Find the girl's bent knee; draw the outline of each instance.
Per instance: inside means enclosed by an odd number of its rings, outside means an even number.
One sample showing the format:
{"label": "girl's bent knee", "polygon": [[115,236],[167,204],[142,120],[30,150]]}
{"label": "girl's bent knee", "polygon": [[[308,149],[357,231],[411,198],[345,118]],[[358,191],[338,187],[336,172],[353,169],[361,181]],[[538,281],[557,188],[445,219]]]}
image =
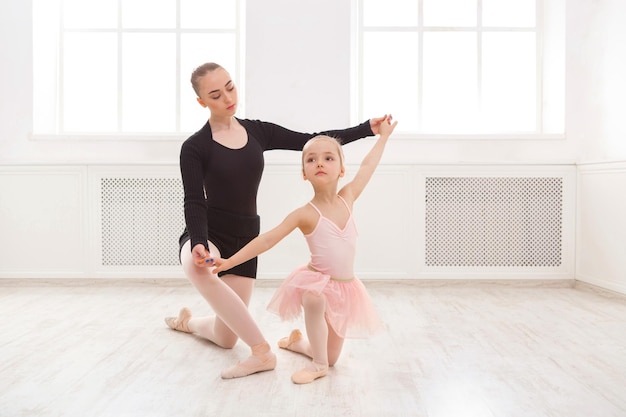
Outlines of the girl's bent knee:
{"label": "girl's bent knee", "polygon": [[314,308],[325,307],[325,296],[316,294],[309,292],[305,292],[302,296],[302,304],[304,308]]}

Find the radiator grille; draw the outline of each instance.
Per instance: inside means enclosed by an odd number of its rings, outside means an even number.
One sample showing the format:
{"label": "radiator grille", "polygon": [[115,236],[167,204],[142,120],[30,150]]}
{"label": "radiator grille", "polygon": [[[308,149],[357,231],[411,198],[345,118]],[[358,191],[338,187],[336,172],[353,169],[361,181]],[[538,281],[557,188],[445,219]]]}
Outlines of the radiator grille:
{"label": "radiator grille", "polygon": [[102,266],[153,266],[178,265],[178,239],[184,227],[182,183],[180,179],[168,178],[101,178],[101,187]]}
{"label": "radiator grille", "polygon": [[554,177],[426,177],[425,262],[427,266],[471,267],[555,267],[561,265],[562,255],[563,179]]}

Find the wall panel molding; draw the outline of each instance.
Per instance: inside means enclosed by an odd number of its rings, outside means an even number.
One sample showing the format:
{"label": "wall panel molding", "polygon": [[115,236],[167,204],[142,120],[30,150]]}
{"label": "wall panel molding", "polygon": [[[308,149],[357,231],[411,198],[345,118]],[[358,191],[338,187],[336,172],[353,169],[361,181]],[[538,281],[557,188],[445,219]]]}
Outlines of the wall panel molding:
{"label": "wall panel molding", "polygon": [[[574,279],[576,168],[570,165],[508,164],[433,165],[382,164],[356,204],[354,212],[359,234],[355,272],[360,278],[370,280],[417,279]],[[43,234],[64,256],[50,256],[46,263],[57,262],[57,267],[29,262],[23,257],[0,264],[0,277],[147,279],[169,279],[184,278],[178,259],[178,238],[184,226],[180,176],[177,164],[109,165],[49,167],[4,166],[0,172],[5,218],[24,212],[33,217],[35,198],[28,193],[31,188],[43,183],[50,196],[37,213],[37,222],[50,228]],[[292,210],[308,201],[312,195],[311,185],[302,179],[299,164],[267,164],[260,190],[258,203],[262,231],[275,226]],[[300,233],[296,231],[260,257],[259,279],[282,279],[294,268],[308,261],[308,249]],[[29,235],[23,232],[31,220],[23,220],[7,227],[11,235],[2,243],[27,248]],[[356,172],[359,166],[349,165],[344,183]],[[61,237],[55,241],[48,237],[52,234]]]}
{"label": "wall panel molding", "polygon": [[87,276],[89,267],[88,256],[90,249],[90,232],[87,226],[89,214],[87,206],[87,169],[80,166],[13,165],[0,167],[0,278],[18,278],[41,277],[62,278]]}
{"label": "wall panel molding", "polygon": [[577,232],[576,261],[576,279],[594,285],[626,294],[626,192],[626,160],[606,163],[588,163],[578,167],[577,192],[577,207],[576,228]]}

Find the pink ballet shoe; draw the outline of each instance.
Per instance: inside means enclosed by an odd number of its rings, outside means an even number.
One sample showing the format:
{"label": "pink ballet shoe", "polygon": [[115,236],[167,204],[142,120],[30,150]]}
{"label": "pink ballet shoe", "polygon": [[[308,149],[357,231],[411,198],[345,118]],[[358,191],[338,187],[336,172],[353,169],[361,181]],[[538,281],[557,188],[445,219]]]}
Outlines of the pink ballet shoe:
{"label": "pink ballet shoe", "polygon": [[188,327],[188,323],[192,316],[191,311],[185,307],[180,310],[178,317],[167,317],[164,319],[167,326],[174,330],[180,331],[188,333],[192,333]]}
{"label": "pink ballet shoe", "polygon": [[310,383],[319,378],[326,376],[328,370],[328,366],[322,366],[314,364],[315,368],[321,368],[317,370],[311,370],[307,368],[304,368],[294,373],[291,378],[294,384],[306,384]]}
{"label": "pink ballet shoe", "polygon": [[281,338],[278,342],[279,349],[280,348],[289,350],[291,345],[296,342],[302,339],[302,334],[299,329],[294,329],[290,334],[288,337]]}
{"label": "pink ballet shoe", "polygon": [[221,372],[221,377],[224,379],[229,379],[243,377],[256,373],[272,370],[276,368],[276,356],[270,349],[269,344],[263,342],[263,344],[252,346],[252,354],[249,358],[242,362],[238,362],[236,365]]}

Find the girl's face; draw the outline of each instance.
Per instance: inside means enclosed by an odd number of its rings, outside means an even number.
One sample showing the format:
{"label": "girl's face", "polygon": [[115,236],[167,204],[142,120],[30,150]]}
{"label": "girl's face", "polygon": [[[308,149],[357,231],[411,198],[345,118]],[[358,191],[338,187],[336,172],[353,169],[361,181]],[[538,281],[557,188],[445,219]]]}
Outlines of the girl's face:
{"label": "girl's face", "polygon": [[204,107],[208,107],[212,116],[225,116],[230,117],[236,114],[238,98],[237,90],[228,72],[222,68],[219,68],[210,72],[199,78],[199,89],[200,95],[197,99],[198,103]]}
{"label": "girl's face", "polygon": [[313,183],[322,182],[335,181],[344,175],[345,170],[340,152],[339,144],[333,138],[317,138],[308,142],[303,149],[303,173],[304,179],[311,181]]}

